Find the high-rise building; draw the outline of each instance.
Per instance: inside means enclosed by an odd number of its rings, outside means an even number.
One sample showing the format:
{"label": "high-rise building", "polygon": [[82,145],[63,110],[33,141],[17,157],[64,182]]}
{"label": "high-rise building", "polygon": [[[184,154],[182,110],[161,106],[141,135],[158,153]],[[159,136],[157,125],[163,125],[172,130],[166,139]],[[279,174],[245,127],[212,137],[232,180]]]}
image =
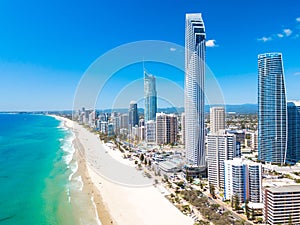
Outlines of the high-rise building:
{"label": "high-rise building", "polygon": [[295,102],[289,102],[287,103],[288,123],[288,133],[287,148],[286,161],[290,163],[297,163],[300,159],[300,102],[299,102],[293,101]]}
{"label": "high-rise building", "polygon": [[147,143],[155,143],[156,141],[156,122],[153,120],[149,120],[151,121],[147,121],[145,125],[146,125],[145,130],[145,139]]}
{"label": "high-rise building", "polygon": [[258,203],[262,202],[262,192],[261,194],[262,186],[262,167],[260,163],[253,163],[255,162],[245,160],[241,158],[235,158],[232,160],[225,160],[224,165],[224,173],[225,177],[224,182],[225,180],[224,187],[224,198],[228,200],[232,200],[232,199],[236,194],[241,202],[245,202],[246,199],[253,203]]}
{"label": "high-rise building", "polygon": [[205,134],[204,117],[204,91],[205,69],[205,50],[206,52],[205,41],[206,36],[204,24],[201,13],[197,13],[193,14],[186,14],[185,33],[185,91],[184,95],[185,99],[185,143],[187,163],[189,165],[201,167],[206,166],[205,157],[205,143],[204,138]]}
{"label": "high-rise building", "polygon": [[280,224],[284,225],[293,224],[300,224],[300,185],[289,185],[285,186],[278,186],[265,188],[263,192],[263,201],[264,205],[263,210],[264,219],[266,224],[274,225],[278,225]]}
{"label": "high-rise building", "polygon": [[211,107],[210,110],[210,133],[215,134],[220,130],[226,129],[225,128],[225,108],[223,107]]}
{"label": "high-rise building", "polygon": [[133,126],[134,128],[136,124],[137,125],[138,125],[139,119],[138,114],[137,103],[135,101],[131,101],[130,103],[129,110],[129,126],[131,130]]}
{"label": "high-rise building", "polygon": [[150,120],[154,120],[156,119],[157,105],[157,97],[156,84],[156,80],[154,76],[150,74],[148,74],[145,70],[144,72],[144,89],[145,107],[144,112],[145,118],[145,122],[149,121]]}
{"label": "high-rise building", "polygon": [[258,103],[259,107],[258,112],[258,156],[261,161],[275,163],[284,164],[285,160],[287,144],[287,112],[286,95],[283,70],[282,53],[266,53],[258,55]]}
{"label": "high-rise building", "polygon": [[123,128],[128,129],[129,123],[129,115],[127,114],[122,114],[120,117],[120,128],[122,129]]}
{"label": "high-rise building", "polygon": [[215,187],[220,189],[224,189],[224,160],[232,160],[236,155],[236,139],[235,135],[231,134],[226,134],[224,130],[219,130],[218,133],[212,134],[208,134],[207,139],[207,152],[208,158],[207,156],[208,172],[208,179],[209,183],[214,185]]}
{"label": "high-rise building", "polygon": [[156,116],[156,143],[159,144],[166,144],[173,143],[177,142],[177,117],[173,114],[157,113]]}

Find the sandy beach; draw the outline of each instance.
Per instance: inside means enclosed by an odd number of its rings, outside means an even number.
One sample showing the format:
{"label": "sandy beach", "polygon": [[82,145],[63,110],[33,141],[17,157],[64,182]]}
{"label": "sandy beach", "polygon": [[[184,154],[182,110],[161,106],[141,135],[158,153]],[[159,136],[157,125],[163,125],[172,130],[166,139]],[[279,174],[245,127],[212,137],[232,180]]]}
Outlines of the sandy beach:
{"label": "sandy beach", "polygon": [[73,130],[76,135],[76,139],[74,140],[74,144],[76,151],[76,155],[79,165],[78,169],[83,179],[84,186],[84,190],[88,192],[94,200],[100,221],[104,225],[108,224],[131,225],[151,225],[156,224],[169,225],[186,225],[193,224],[193,220],[183,214],[171,203],[165,197],[166,191],[161,187],[153,187],[154,179],[145,178],[142,174],[142,172],[135,169],[132,163],[127,160],[121,158],[121,154],[117,150],[113,150],[104,145],[96,135],[92,133],[82,126],[72,121],[65,118],[58,117],[58,119],[65,121],[65,125]]}

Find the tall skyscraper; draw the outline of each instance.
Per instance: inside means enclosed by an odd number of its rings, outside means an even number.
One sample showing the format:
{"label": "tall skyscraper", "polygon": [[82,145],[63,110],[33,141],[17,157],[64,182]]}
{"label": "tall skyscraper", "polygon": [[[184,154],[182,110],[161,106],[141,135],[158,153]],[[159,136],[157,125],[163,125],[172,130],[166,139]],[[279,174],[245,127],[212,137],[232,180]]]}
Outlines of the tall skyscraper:
{"label": "tall skyscraper", "polygon": [[282,53],[266,53],[258,55],[258,103],[259,107],[258,114],[258,155],[260,160],[264,162],[268,162],[284,164],[285,162],[287,143],[287,111],[285,87],[283,70]]}
{"label": "tall skyscraper", "polygon": [[206,37],[204,24],[201,13],[197,13],[195,14],[186,14],[185,35],[185,143],[187,164],[195,166],[205,166],[205,148],[204,137],[205,133],[204,120],[204,91],[205,69],[205,39]]}
{"label": "tall skyscraper", "polygon": [[290,163],[295,163],[299,161],[300,159],[300,102],[289,102],[287,103],[288,123],[288,133],[287,150],[286,161]]}
{"label": "tall skyscraper", "polygon": [[210,110],[210,133],[214,134],[218,133],[219,130],[221,130],[225,129],[225,111],[224,107],[211,107]]}
{"label": "tall skyscraper", "polygon": [[208,134],[207,139],[207,152],[208,158],[207,156],[208,172],[208,179],[209,183],[214,185],[215,187],[220,189],[224,189],[224,160],[232,160],[236,155],[236,139],[235,135],[231,134],[226,134],[224,130],[219,130],[218,133],[212,134]]}
{"label": "tall skyscraper", "polygon": [[145,122],[149,121],[150,120],[154,120],[156,119],[157,105],[157,99],[156,84],[156,80],[154,76],[149,74],[145,71],[144,72],[144,89],[145,107],[144,112],[145,118]]}
{"label": "tall skyscraper", "polygon": [[139,120],[138,116],[137,103],[135,101],[131,101],[130,103],[129,110],[129,125],[130,129],[136,125],[138,125]]}

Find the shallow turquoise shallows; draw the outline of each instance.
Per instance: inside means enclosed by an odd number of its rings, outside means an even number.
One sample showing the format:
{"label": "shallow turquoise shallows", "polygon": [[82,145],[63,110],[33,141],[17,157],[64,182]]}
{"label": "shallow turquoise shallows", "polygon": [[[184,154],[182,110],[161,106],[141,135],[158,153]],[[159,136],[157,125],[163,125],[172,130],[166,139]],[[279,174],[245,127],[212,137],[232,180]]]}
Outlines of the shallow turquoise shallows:
{"label": "shallow turquoise shallows", "polygon": [[[72,144],[73,134],[62,126],[60,121],[48,116],[21,114],[0,114],[0,225],[7,224],[54,225],[58,224],[62,225],[75,224],[97,224],[95,217],[92,213],[85,218],[84,208],[88,208],[91,204],[90,200],[82,191],[82,183],[78,174],[76,177],[77,162],[72,159],[74,151]],[[73,194],[74,192],[74,199],[72,202]],[[79,211],[78,207],[83,207]],[[79,201],[81,206],[77,205]]]}

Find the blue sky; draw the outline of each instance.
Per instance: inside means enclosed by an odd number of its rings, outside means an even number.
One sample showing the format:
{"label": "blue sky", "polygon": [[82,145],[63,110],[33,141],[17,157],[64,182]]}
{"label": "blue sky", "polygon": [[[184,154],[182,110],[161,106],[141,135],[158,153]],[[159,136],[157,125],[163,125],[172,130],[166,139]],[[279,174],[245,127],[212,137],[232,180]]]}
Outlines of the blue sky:
{"label": "blue sky", "polygon": [[[83,74],[93,61],[106,52],[120,45],[135,41],[146,40],[161,40],[184,45],[184,35],[185,13],[192,12],[201,12],[205,23],[208,43],[214,47],[207,47],[207,64],[215,75],[222,89],[227,104],[256,103],[257,99],[257,54],[267,52],[279,51],[283,53],[287,95],[288,99],[299,99],[298,89],[300,82],[300,62],[299,58],[300,46],[300,2],[296,0],[289,0],[279,3],[269,0],[238,1],[206,0],[159,0],[97,1],[41,1],[1,0],[0,5],[0,70],[1,74],[0,91],[0,110],[43,110],[68,109],[72,108],[73,98],[78,84]],[[122,81],[115,80],[115,88],[130,82],[143,74],[134,74],[139,70],[134,70],[122,76]],[[150,73],[168,74],[167,68],[149,66]],[[183,74],[178,73],[174,80],[179,84],[183,84]],[[102,107],[110,107],[110,100],[104,98]],[[161,89],[157,92],[166,91]]]}

